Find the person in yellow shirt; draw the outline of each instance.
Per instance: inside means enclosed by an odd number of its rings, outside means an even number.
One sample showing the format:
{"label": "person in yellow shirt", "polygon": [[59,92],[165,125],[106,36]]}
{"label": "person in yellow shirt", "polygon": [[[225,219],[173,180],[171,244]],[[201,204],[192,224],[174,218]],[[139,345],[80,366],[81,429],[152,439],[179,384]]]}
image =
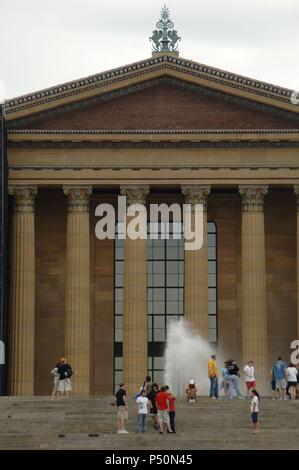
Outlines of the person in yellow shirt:
{"label": "person in yellow shirt", "polygon": [[217,399],[218,399],[218,369],[216,359],[216,355],[212,353],[211,357],[208,362],[208,374],[210,381],[210,398]]}

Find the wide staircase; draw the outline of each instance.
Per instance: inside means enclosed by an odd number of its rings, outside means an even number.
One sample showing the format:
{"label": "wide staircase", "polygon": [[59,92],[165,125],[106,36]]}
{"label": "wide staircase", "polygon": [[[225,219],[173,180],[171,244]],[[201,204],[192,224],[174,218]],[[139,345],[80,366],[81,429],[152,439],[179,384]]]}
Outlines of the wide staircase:
{"label": "wide staircase", "polygon": [[223,400],[212,400],[207,397],[200,397],[195,405],[190,404],[183,398],[177,399],[177,434],[160,434],[155,431],[149,421],[148,431],[144,434],[135,434],[136,410],[134,400],[130,399],[129,409],[128,434],[116,434],[116,418],[117,412],[112,397],[94,397],[87,399],[72,398],[63,401],[53,400],[47,397],[18,398],[14,397],[0,397],[0,449],[104,449],[123,450],[156,449],[166,450],[213,449],[299,449],[299,401],[273,401],[268,398],[262,398],[260,405],[260,416],[261,430],[258,435],[253,435],[249,409],[249,401],[236,399],[229,401]]}

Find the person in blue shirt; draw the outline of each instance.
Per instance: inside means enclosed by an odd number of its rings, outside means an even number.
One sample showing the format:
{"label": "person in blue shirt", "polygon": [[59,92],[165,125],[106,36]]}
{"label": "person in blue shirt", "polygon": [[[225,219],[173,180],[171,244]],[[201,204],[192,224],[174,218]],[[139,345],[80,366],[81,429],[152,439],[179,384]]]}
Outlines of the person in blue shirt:
{"label": "person in blue shirt", "polygon": [[222,380],[219,389],[220,391],[223,387],[225,398],[227,398],[228,390],[228,377],[229,375],[227,367],[227,362],[224,362],[224,367],[221,368],[222,378]]}
{"label": "person in blue shirt", "polygon": [[279,355],[277,362],[274,363],[273,369],[276,382],[276,387],[279,391],[279,395],[281,400],[285,400],[286,388],[287,384],[286,383],[286,367],[287,369],[286,363],[282,361],[282,357],[280,356]]}

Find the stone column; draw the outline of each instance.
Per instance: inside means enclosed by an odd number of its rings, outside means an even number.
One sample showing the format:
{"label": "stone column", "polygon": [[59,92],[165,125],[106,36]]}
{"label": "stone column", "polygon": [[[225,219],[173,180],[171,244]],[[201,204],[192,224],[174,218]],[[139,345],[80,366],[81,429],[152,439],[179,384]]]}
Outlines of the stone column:
{"label": "stone column", "polygon": [[92,192],[92,187],[88,186],[64,186],[63,190],[68,199],[67,228],[67,270],[66,293],[66,315],[65,338],[65,354],[67,359],[73,367],[74,373],[72,381],[74,394],[80,396],[84,396],[89,395],[90,391],[90,266],[89,197]]}
{"label": "stone column", "polygon": [[[147,304],[147,239],[141,239],[131,240],[127,237],[124,242],[124,280],[123,331],[123,380],[126,385],[129,394],[137,393],[147,373],[148,365]],[[134,204],[141,204],[145,206],[146,201],[146,197],[149,191],[148,186],[125,186],[121,188],[121,194],[126,197],[127,206]],[[127,217],[127,227],[132,219],[132,217]],[[146,217],[146,208],[144,208],[145,213],[143,217]]]}
{"label": "stone column", "polygon": [[184,257],[184,316],[203,338],[208,339],[209,335],[209,313],[208,290],[208,251],[207,228],[207,200],[211,187],[208,185],[193,185],[189,186],[182,186],[182,192],[185,197],[185,203],[192,205],[192,225],[194,225],[195,204],[203,204],[203,246],[198,250],[185,250]]}
{"label": "stone column", "polygon": [[257,384],[257,389],[263,393],[269,392],[265,380],[269,373],[268,369],[267,344],[267,323],[266,290],[265,247],[264,212],[264,197],[268,191],[268,186],[251,185],[249,186],[243,185],[239,185],[239,192],[242,198],[242,340],[243,366],[250,360],[254,360],[255,373]]}
{"label": "stone column", "polygon": [[295,339],[299,339],[299,183],[298,185],[294,185],[294,190],[297,200],[297,335]]}
{"label": "stone column", "polygon": [[9,372],[9,395],[34,395],[34,353],[35,331],[35,226],[34,199],[37,193],[37,186],[11,186],[8,193],[14,197],[14,209],[12,218],[10,288],[10,320],[9,325],[10,337]]}

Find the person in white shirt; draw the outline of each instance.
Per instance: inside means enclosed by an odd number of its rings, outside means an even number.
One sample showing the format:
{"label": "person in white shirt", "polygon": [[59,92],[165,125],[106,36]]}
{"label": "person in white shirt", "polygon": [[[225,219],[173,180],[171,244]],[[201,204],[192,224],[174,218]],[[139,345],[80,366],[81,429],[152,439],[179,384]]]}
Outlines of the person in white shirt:
{"label": "person in white shirt", "polygon": [[291,362],[286,370],[287,387],[289,395],[290,395],[290,399],[296,399],[296,390],[297,384],[298,370]]}
{"label": "person in white shirt", "polygon": [[251,400],[250,411],[253,424],[254,428],[254,434],[257,434],[259,431],[259,424],[258,420],[259,412],[259,394],[256,389],[252,389],[250,394]]}
{"label": "person in white shirt", "polygon": [[146,395],[147,395],[147,392],[144,388],[141,393],[141,396],[138,397],[136,401],[137,407],[137,418],[136,429],[136,433],[140,433],[140,432],[144,433],[146,431],[147,423],[147,417],[150,411],[150,402]]}
{"label": "person in white shirt", "polygon": [[256,387],[256,382],[254,376],[254,364],[252,360],[250,360],[243,370],[245,374],[245,381],[247,393],[247,398],[249,398],[251,389]]}

